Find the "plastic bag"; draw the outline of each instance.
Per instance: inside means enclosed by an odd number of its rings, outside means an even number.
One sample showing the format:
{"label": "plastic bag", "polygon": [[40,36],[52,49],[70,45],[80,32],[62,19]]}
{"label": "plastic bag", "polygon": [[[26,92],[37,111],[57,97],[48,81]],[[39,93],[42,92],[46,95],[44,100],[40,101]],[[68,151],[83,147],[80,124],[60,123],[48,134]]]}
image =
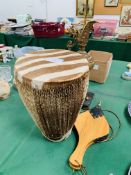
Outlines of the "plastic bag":
{"label": "plastic bag", "polygon": [[14,51],[14,56],[17,58],[25,55],[25,54],[37,51],[44,50],[44,48],[42,47],[28,46],[24,46],[26,47],[19,48],[15,48]]}

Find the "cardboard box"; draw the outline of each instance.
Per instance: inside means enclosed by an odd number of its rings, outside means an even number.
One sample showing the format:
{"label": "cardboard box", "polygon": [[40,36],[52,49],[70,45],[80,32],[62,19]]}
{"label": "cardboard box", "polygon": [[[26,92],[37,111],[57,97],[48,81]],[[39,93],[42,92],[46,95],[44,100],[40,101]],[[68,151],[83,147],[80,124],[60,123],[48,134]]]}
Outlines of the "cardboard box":
{"label": "cardboard box", "polygon": [[98,51],[92,50],[88,52],[88,55],[91,56],[95,64],[94,65],[91,71],[90,72],[90,80],[100,83],[104,83],[106,80],[108,76],[110,69],[112,61],[113,56],[112,53],[102,51]]}

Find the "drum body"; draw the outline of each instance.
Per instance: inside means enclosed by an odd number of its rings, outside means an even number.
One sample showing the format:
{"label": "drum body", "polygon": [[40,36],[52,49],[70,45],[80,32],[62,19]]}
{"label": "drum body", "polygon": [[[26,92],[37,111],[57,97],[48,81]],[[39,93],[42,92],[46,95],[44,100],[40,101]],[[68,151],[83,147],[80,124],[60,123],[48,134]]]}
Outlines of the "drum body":
{"label": "drum body", "polygon": [[[87,91],[88,82],[89,76],[88,62],[84,59],[76,59],[83,56],[79,54],[74,52],[69,51],[65,51],[65,53],[73,58],[73,54],[76,55],[71,63],[71,60],[64,57],[62,62],[58,60],[52,63],[51,59],[54,59],[55,54],[55,61],[59,54],[61,58],[62,56],[61,52],[64,53],[64,50],[46,50],[41,53],[37,52],[34,57],[34,55],[29,55],[19,59],[16,63],[15,68],[15,79],[16,85],[22,100],[34,121],[44,136],[48,139],[52,141],[60,141],[68,137],[74,125],[76,119],[79,112]],[[52,54],[50,58],[48,57],[48,53]],[[42,57],[43,61],[39,64],[39,62]]]}

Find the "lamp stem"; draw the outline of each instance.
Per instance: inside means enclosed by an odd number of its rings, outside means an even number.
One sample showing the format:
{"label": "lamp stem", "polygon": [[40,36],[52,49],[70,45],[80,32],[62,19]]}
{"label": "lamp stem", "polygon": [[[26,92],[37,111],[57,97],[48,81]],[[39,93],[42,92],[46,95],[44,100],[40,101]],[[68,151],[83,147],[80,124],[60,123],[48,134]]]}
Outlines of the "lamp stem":
{"label": "lamp stem", "polygon": [[88,7],[88,0],[85,0],[85,6],[84,19],[84,24],[86,24],[87,16],[88,9],[87,11]]}

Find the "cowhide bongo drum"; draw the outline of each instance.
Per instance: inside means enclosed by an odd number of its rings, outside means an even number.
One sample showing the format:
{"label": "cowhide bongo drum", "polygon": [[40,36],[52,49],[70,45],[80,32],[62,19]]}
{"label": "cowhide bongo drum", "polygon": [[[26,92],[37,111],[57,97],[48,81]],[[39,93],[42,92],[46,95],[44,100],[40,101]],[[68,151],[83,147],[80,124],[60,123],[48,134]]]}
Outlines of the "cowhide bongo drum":
{"label": "cowhide bongo drum", "polygon": [[60,141],[68,137],[71,132],[73,126],[79,112],[87,91],[88,80],[89,76],[89,72],[88,61],[80,54],[72,51],[56,49],[48,49],[46,50],[37,52],[33,54],[29,54],[22,57],[18,59],[15,65],[15,82],[21,98],[36,124],[41,131],[43,135],[47,138],[52,141]]}

